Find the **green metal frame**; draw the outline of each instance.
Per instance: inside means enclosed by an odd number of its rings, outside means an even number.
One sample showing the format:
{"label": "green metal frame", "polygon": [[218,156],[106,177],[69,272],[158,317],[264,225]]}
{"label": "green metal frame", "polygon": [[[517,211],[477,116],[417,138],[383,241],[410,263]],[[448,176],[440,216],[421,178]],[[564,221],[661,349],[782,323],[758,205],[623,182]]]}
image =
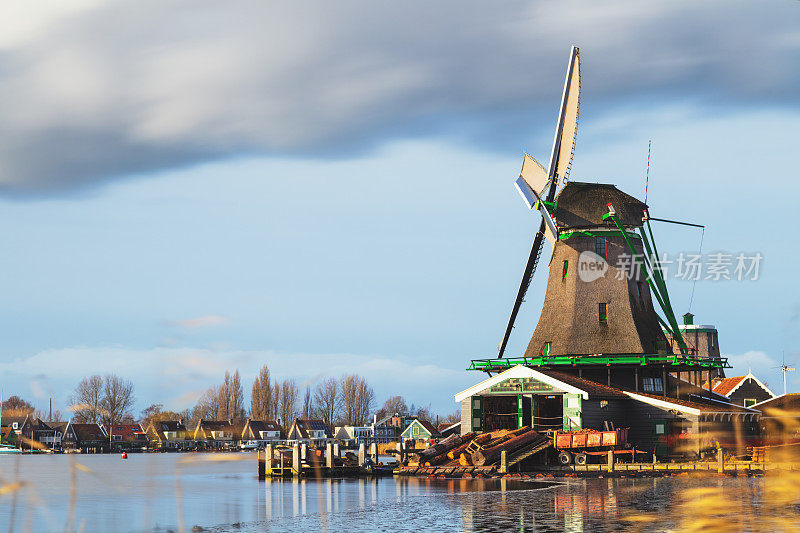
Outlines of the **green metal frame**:
{"label": "green metal frame", "polygon": [[594,230],[574,230],[561,233],[559,233],[558,238],[560,240],[565,240],[577,236],[601,237],[620,236],[625,232],[629,237],[638,239],[641,237],[636,233],[632,232],[613,230],[600,230],[602,231]]}
{"label": "green metal frame", "polygon": [[[646,280],[666,317],[668,324],[659,317],[659,321],[672,332],[673,339],[678,343],[681,354],[687,354],[689,350],[682,336],[670,302],[665,282],[661,274],[660,268],[653,268],[648,259],[648,255],[652,256],[652,250],[644,232],[641,232],[641,237],[645,247],[646,255],[638,254],[626,231],[616,215],[609,212],[603,215],[604,220],[611,219],[619,230],[633,257],[640,265],[646,276]],[[652,244],[655,248],[655,240]]]}
{"label": "green metal frame", "polygon": [[645,366],[652,364],[724,369],[731,368],[726,357],[714,358],[680,354],[599,354],[597,355],[567,355],[547,357],[523,357],[496,359],[473,359],[467,370],[490,371],[507,369],[517,365],[522,365],[531,367],[542,366],[590,366],[634,365]]}

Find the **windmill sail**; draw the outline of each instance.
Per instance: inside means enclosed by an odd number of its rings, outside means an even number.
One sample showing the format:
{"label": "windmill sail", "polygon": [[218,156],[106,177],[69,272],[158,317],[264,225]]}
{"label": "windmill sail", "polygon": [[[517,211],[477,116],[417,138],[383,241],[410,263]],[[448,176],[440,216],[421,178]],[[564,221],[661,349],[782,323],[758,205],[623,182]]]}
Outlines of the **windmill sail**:
{"label": "windmill sail", "polygon": [[[531,209],[535,206],[534,198],[539,199],[546,189],[546,200],[551,203],[555,198],[557,186],[565,183],[570,171],[577,129],[580,88],[579,49],[573,46],[570,55],[549,168],[545,179],[539,169],[544,170],[534,159],[527,155],[523,161],[523,168],[516,183],[517,188]],[[534,240],[506,330],[498,349],[498,359],[503,356],[518,313],[538,264],[545,237],[554,246],[557,239],[557,230],[545,206],[539,200],[538,205],[542,211],[543,219]]]}
{"label": "windmill sail", "polygon": [[[566,76],[565,84],[550,163],[549,176],[555,184],[563,186],[566,182],[571,168],[578,124],[580,97],[580,72],[579,51],[577,47],[572,47],[570,61]],[[555,196],[555,186],[548,195],[548,200]]]}
{"label": "windmill sail", "polygon": [[[533,158],[526,153],[523,160],[523,164],[520,173],[520,178],[535,192],[536,196],[541,197],[548,186],[550,182],[547,170]],[[529,205],[529,208],[534,208],[533,204],[527,202],[527,198],[523,193],[523,197]],[[520,189],[519,184],[517,189]]]}

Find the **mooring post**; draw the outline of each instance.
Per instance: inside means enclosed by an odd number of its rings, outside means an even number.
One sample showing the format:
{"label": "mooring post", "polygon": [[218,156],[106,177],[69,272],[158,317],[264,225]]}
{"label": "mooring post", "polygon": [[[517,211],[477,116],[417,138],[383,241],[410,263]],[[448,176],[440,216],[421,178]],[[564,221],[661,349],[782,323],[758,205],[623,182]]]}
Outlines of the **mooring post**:
{"label": "mooring post", "polygon": [[359,444],[358,453],[358,462],[359,466],[364,466],[364,465],[366,461],[366,453],[365,446],[363,443]]}
{"label": "mooring post", "polygon": [[301,464],[300,449],[300,445],[296,443],[293,446],[293,454],[292,461],[293,475],[298,476],[300,475]]}
{"label": "mooring post", "polygon": [[301,459],[303,462],[307,462],[308,458],[307,456],[308,444],[306,443],[302,443],[301,446]]}
{"label": "mooring post", "polygon": [[262,458],[262,451],[257,449],[258,476],[259,479],[264,479],[266,476],[265,463],[265,459]]}
{"label": "mooring post", "polygon": [[614,470],[614,454],[613,450],[609,450],[608,453],[608,471],[610,472]]}
{"label": "mooring post", "polygon": [[266,471],[271,471],[273,467],[273,448],[271,444],[267,444],[265,448],[265,467]]}
{"label": "mooring post", "polygon": [[333,444],[333,453],[336,458],[339,458],[340,456],[340,452],[339,445],[338,441]]}
{"label": "mooring post", "polygon": [[724,466],[723,451],[721,447],[717,447],[717,471],[720,475],[724,473]]}
{"label": "mooring post", "polygon": [[377,443],[371,443],[370,446],[370,455],[374,464],[378,464],[378,450]]}
{"label": "mooring post", "polygon": [[333,467],[333,452],[334,446],[329,442],[326,446],[326,465],[328,469],[332,469]]}
{"label": "mooring post", "polygon": [[508,472],[507,455],[507,451],[502,449],[500,457],[500,473],[504,474]]}

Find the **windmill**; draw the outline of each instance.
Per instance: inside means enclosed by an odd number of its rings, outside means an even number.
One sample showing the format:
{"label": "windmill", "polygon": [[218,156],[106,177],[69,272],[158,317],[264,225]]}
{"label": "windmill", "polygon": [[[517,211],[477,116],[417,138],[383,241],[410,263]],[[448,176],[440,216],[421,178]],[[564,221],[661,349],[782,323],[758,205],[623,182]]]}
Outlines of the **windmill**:
{"label": "windmill", "polygon": [[[545,239],[551,244],[547,290],[539,322],[524,357],[612,354],[672,354],[671,342],[676,343],[681,355],[690,355],[691,350],[684,340],[668,294],[663,270],[655,258],[659,257],[649,220],[696,225],[651,217],[646,204],[616,188],[613,184],[568,182],[574,154],[579,113],[581,84],[579,50],[573,46],[570,54],[549,165],[545,168],[526,152],[515,186],[529,209],[536,209],[542,218],[531,249],[504,336],[498,348],[498,359],[503,359],[512,329],[542,254]],[[596,267],[604,269],[600,276],[586,279],[584,275]],[[659,305],[663,318],[654,310],[653,302]],[[628,256],[628,265],[620,265],[623,256]]]}
{"label": "windmill", "polygon": [[515,183],[517,189],[530,209],[537,208],[543,217],[534,240],[506,330],[499,347],[498,359],[503,357],[514,323],[539,261],[545,238],[554,246],[558,233],[555,223],[548,209],[548,204],[552,205],[559,188],[564,186],[568,179],[574,152],[579,112],[580,96],[580,72],[579,49],[573,46],[571,49],[549,165],[547,170],[532,157],[525,153],[520,174]]}

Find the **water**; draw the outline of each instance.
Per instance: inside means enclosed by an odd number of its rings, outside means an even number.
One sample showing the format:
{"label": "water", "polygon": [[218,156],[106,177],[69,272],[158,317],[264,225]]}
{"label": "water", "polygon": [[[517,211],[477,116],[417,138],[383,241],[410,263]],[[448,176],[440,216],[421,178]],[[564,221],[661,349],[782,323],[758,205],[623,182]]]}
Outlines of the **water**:
{"label": "water", "polygon": [[[709,478],[569,479],[532,482],[509,480],[433,480],[422,478],[257,481],[255,454],[131,454],[126,461],[115,455],[30,455],[0,458],[0,473],[4,485],[17,478],[26,484],[18,491],[0,495],[0,527],[16,531],[65,531],[73,508],[72,530],[95,531],[179,531],[181,514],[186,532],[197,526],[214,531],[315,531],[370,530],[389,531],[414,530],[447,531],[615,531],[631,525],[625,519],[631,515],[668,516],[681,493],[687,488],[707,486],[738,494],[758,489],[763,480],[742,478]],[[75,503],[71,506],[71,471],[76,472]]]}

